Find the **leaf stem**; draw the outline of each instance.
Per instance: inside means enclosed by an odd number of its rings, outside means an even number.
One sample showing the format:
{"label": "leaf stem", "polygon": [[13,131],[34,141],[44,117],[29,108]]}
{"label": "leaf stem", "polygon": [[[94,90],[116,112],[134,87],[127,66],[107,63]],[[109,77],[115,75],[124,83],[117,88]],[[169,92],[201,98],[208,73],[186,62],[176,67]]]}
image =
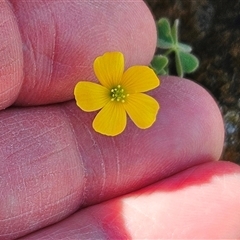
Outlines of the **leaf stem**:
{"label": "leaf stem", "polygon": [[167,57],[168,55],[174,51],[174,49],[170,49],[166,51],[163,55]]}

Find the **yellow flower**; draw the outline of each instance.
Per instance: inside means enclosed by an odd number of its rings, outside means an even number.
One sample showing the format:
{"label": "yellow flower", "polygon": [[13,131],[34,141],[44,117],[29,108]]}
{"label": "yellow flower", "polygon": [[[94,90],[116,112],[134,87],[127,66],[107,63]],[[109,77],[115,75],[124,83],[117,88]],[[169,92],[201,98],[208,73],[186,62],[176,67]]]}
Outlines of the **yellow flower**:
{"label": "yellow flower", "polygon": [[94,62],[94,73],[102,85],[85,81],[78,82],[74,89],[74,93],[77,104],[81,109],[88,112],[100,110],[96,116],[92,124],[95,131],[108,136],[114,136],[122,133],[126,126],[127,118],[127,114],[138,127],[142,129],[145,129],[149,127],[155,122],[159,107],[158,102],[153,98],[143,93],[159,86],[160,82],[153,70],[146,66],[132,66],[124,72],[124,58],[122,52],[108,52],[103,55],[96,58]]}

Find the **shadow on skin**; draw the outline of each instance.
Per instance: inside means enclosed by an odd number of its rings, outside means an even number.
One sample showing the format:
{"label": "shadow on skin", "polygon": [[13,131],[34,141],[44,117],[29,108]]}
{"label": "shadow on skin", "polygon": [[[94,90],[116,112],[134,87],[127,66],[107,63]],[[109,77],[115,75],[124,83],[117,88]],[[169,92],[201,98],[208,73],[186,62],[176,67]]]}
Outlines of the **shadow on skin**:
{"label": "shadow on skin", "polygon": [[[191,168],[133,193],[98,204],[81,210],[76,213],[69,218],[59,223],[29,235],[21,239],[64,239],[67,237],[73,239],[132,239],[149,238],[153,239],[160,238],[170,239],[183,238],[191,239],[196,238],[206,238],[210,239],[223,238],[231,238],[239,234],[236,230],[236,223],[240,212],[237,206],[240,198],[240,194],[233,196],[232,190],[238,186],[240,179],[240,170],[234,164],[226,162],[212,162],[202,164]],[[234,176],[238,175],[237,181],[232,181]],[[234,205],[229,208],[228,203]]]}

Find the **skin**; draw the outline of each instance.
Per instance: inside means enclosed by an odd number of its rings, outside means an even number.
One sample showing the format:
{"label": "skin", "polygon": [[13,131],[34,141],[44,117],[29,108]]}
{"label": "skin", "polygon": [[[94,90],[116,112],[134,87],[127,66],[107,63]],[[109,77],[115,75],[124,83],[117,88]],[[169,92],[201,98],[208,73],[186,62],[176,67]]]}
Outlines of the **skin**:
{"label": "skin", "polygon": [[[1,3],[0,49],[1,80],[0,97],[1,104],[0,179],[0,239],[12,239],[21,237],[25,239],[76,239],[177,238],[229,238],[236,239],[240,237],[240,193],[237,189],[240,183],[240,167],[232,163],[219,161],[223,147],[224,129],[219,108],[211,96],[202,88],[189,80],[172,77],[161,77],[161,87],[149,93],[159,101],[161,109],[154,125],[149,130],[139,130],[130,120],[124,133],[114,138],[106,137],[94,132],[91,123],[96,113],[86,113],[80,110],[72,99],[73,88],[79,80],[96,80],[91,68],[94,58],[107,51],[123,51],[126,61],[126,67],[133,65],[148,65],[154,53],[156,40],[155,22],[143,1],[137,1],[90,3],[78,1],[49,1],[13,1]],[[111,12],[116,13],[111,15],[111,23],[108,16]],[[10,33],[6,34],[6,29],[11,29]]]}

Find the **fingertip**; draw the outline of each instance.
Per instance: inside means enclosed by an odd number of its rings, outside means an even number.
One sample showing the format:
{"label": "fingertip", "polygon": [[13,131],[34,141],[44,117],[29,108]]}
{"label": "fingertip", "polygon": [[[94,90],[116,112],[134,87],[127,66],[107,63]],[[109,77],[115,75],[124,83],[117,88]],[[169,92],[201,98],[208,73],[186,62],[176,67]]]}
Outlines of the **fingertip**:
{"label": "fingertip", "polygon": [[194,146],[198,148],[198,156],[203,150],[207,156],[207,152],[211,153],[211,159],[218,160],[222,154],[224,139],[224,128],[223,119],[218,105],[213,96],[204,88],[190,80],[172,76],[160,76],[162,83],[161,85],[153,94],[162,106],[158,117],[158,128],[163,130],[162,136],[169,136],[173,142],[189,139],[188,146],[189,151]]}
{"label": "fingertip", "polygon": [[42,1],[13,1],[13,5],[19,24],[24,46],[24,79],[21,91],[16,101],[16,105],[35,105],[61,102],[73,99],[73,90],[76,83],[81,80],[96,81],[92,66],[95,58],[109,51],[120,51],[124,53],[126,62],[126,67],[133,65],[148,65],[152,58],[156,47],[156,30],[155,23],[151,14],[145,3],[142,0],[134,1],[127,0],[118,2],[101,1],[96,2],[76,1],[71,2],[46,3]]}
{"label": "fingertip", "polygon": [[23,71],[22,69],[23,65],[22,48],[22,44],[20,34],[18,29],[16,20],[10,6],[6,1],[1,2],[0,15],[0,21],[1,25],[0,32],[0,110],[5,108],[9,106],[14,102],[18,95],[22,84],[23,76]]}
{"label": "fingertip", "polygon": [[[240,233],[239,227],[240,211],[239,200],[240,202],[240,194],[237,190],[240,183],[240,169],[238,165],[227,162],[208,162],[188,169],[182,172],[130,195],[126,199],[122,197],[122,209],[118,217],[122,216],[125,228],[123,228],[133,239],[141,238],[152,238],[175,239],[179,238],[184,239],[191,239],[195,238],[202,239],[217,239],[221,238],[230,239],[237,238]],[[102,212],[98,211],[97,216],[103,214],[105,208],[102,208]],[[109,209],[114,208],[111,205]],[[141,227],[144,222],[144,228]]]}
{"label": "fingertip", "polygon": [[224,162],[212,162],[202,164],[189,169],[164,180],[132,193],[89,207],[77,212],[65,220],[29,235],[24,238],[25,239],[53,238],[66,237],[81,239],[87,237],[92,239],[99,238],[122,239],[212,239],[238,239],[240,232],[239,227],[240,209],[239,205],[240,195],[237,190],[240,183],[240,168],[235,164]]}

